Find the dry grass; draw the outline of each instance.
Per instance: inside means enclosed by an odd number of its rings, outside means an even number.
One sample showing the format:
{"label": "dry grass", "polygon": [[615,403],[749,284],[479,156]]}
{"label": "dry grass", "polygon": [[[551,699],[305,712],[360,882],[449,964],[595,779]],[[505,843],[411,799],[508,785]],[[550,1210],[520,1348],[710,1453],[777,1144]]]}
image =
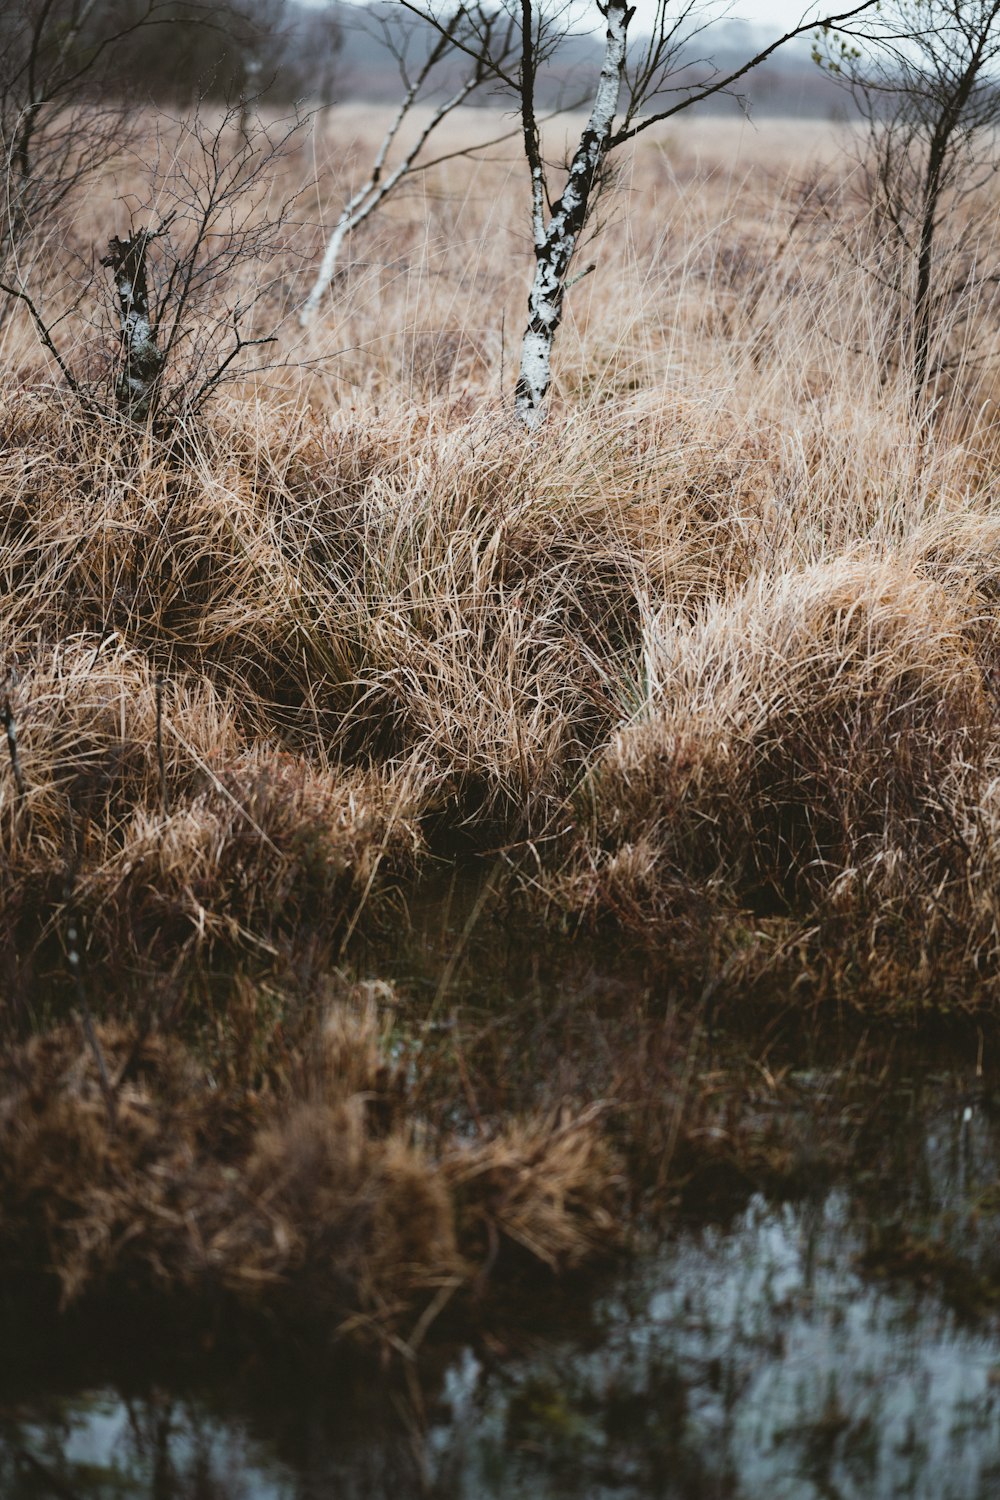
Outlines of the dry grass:
{"label": "dry grass", "polygon": [[601,1136],[593,1109],[559,1120],[515,1121],[471,1149],[451,1139],[421,1146],[414,1137],[405,1081],[383,1058],[384,1028],[372,989],[341,987],[303,1047],[285,1048],[282,1076],[259,1093],[244,1086],[215,1087],[208,1068],[176,1041],[107,1025],[98,1038],[118,1103],[112,1125],[93,1054],[74,1027],[54,1028],[7,1054],[0,1122],[0,1250],[6,1274],[30,1281],[42,1271],[58,1279],[63,1308],[126,1283],[134,1294],[229,1295],[239,1303],[269,1305],[297,1323],[395,1341],[427,1296],[469,1287],[487,1235],[490,1272],[503,1242],[516,1244],[555,1271],[617,1243],[617,1163]]}
{"label": "dry grass", "polygon": [[[995,318],[976,307],[950,333],[959,362],[936,389],[933,420],[917,423],[897,377],[879,357],[892,316],[830,226],[830,204],[863,245],[849,158],[832,131],[789,153],[765,128],[687,124],[636,151],[594,250],[600,269],[572,292],[548,426],[528,440],[506,409],[530,256],[516,151],[435,169],[350,246],[325,317],[308,338],[286,334],[289,367],[220,399],[202,422],[163,444],[86,422],[54,384],[27,324],[4,324],[0,470],[0,641],[17,756],[0,755],[0,949],[19,1003],[8,1007],[8,1086],[2,1111],[5,1258],[54,1268],[67,1296],[119,1274],[244,1292],[319,1285],[335,1314],[399,1331],[414,1299],[466,1281],[504,1238],[544,1265],[572,1266],[612,1240],[622,1160],[598,1097],[583,1084],[568,1116],[550,1103],[515,1124],[497,1119],[473,1146],[422,1138],[423,1096],[386,1101],[370,1015],[255,1101],[233,1055],[257,1027],[230,999],[214,1014],[214,1059],[190,1050],[193,1002],[148,1005],[138,1032],[101,975],[180,991],[205,962],[316,965],[434,854],[503,848],[525,901],[554,922],[634,928],[667,953],[676,994],[823,999],[889,1016],[954,1007],[995,1018],[1000,985],[1000,772]],[[130,1058],[116,1133],[76,1029],[37,1031],[59,994],[78,998],[59,950],[69,918],[83,921],[83,968],[112,1074]],[[321,132],[310,198],[330,220],[358,152],[335,119]],[[644,1120],[638,1066],[624,1064],[607,1088]],[[112,210],[96,192],[74,232],[102,240]],[[678,1141],[677,1113],[656,1116],[662,1161]],[[293,188],[314,168],[302,155],[282,166]],[[159,1026],[184,1015],[186,1042]]]}

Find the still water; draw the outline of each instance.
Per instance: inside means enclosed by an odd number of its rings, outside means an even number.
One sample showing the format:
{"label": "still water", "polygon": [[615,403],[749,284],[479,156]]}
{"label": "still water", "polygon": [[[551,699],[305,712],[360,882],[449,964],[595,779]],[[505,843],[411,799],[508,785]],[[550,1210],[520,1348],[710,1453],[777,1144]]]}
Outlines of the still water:
{"label": "still water", "polygon": [[[575,1287],[540,1289],[534,1306],[511,1327],[498,1322],[469,1342],[437,1346],[409,1384],[337,1356],[305,1372],[290,1359],[279,1372],[251,1359],[227,1368],[194,1352],[165,1361],[153,1346],[122,1361],[77,1350],[70,1369],[38,1347],[6,1347],[0,1373],[0,1497],[4,1500],[407,1500],[423,1495],[449,1500],[612,1500],[890,1500],[995,1500],[1000,1494],[1000,1095],[975,1044],[941,1061],[929,1046],[889,1065],[867,1050],[884,1103],[855,1133],[840,1169],[797,1182],[794,1198],[772,1199],[749,1188],[713,1211],[688,1203],[628,1260]],[[512,940],[509,958],[463,950],[469,919],[459,911],[444,938],[399,961],[440,1010],[443,962],[449,987],[488,971],[507,1000],[525,983],[523,944]],[[787,1134],[807,1134],[815,1112],[849,1123],[860,1086],[856,1064],[786,1056]],[[589,958],[584,982],[560,961],[557,986],[585,983],[590,997],[604,980]],[[559,998],[533,963],[534,1004],[547,1014]]]}
{"label": "still water", "polygon": [[[497,1341],[445,1350],[441,1370],[425,1376],[419,1396],[347,1365],[301,1382],[268,1379],[266,1370],[215,1372],[210,1389],[175,1371],[165,1380],[154,1357],[124,1380],[16,1392],[6,1379],[0,1398],[0,1493],[8,1500],[74,1496],[91,1500],[311,1500],[315,1497],[590,1497],[744,1497],[748,1500],[865,1500],[894,1496],[976,1500],[1000,1495],[1000,1324],[989,1294],[998,1286],[997,1181],[1000,1116],[990,1096],[972,1097],[950,1076],[925,1085],[898,1117],[912,1171],[894,1196],[877,1170],[869,1183],[840,1185],[795,1202],[771,1202],[756,1194],[724,1222],[685,1226],[596,1283],[564,1296],[534,1328],[497,1348]],[[871,1251],[879,1226],[911,1224],[952,1271],[944,1280],[918,1257],[910,1275],[887,1274]],[[886,1137],[884,1151],[895,1158],[900,1145]],[[986,1298],[966,1306],[970,1285]]]}

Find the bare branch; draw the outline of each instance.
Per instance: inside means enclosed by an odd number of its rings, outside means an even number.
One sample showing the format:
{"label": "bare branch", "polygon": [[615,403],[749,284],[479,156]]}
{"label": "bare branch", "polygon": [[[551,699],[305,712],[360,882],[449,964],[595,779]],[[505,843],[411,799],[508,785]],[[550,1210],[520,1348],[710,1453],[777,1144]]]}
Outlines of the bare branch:
{"label": "bare branch", "polygon": [[[684,110],[726,91],[796,37],[819,30],[844,29],[846,23],[874,10],[880,0],[865,0],[850,10],[815,21],[803,22],[787,31],[740,66],[700,87],[696,86],[670,107],[626,125],[613,136],[608,149],[614,149],[643,132]],[[632,114],[642,107],[641,100],[633,105]]]}
{"label": "bare branch", "polygon": [[[814,58],[849,89],[869,127],[864,172],[867,211],[875,236],[865,269],[885,292],[898,335],[887,342],[881,356],[885,368],[898,364],[908,371],[914,411],[921,410],[932,375],[950,367],[938,326],[947,304],[951,329],[967,320],[974,291],[988,282],[968,270],[955,274],[965,259],[958,234],[945,232],[959,203],[970,198],[1000,166],[995,133],[1000,120],[1000,95],[996,83],[996,66],[1000,58],[1000,0],[886,0],[885,31],[866,55],[848,47],[835,35],[829,38],[825,55],[816,47]],[[972,225],[964,223],[961,237],[974,243]]]}
{"label": "bare branch", "polygon": [[49,328],[32,298],[24,289],[4,281],[0,281],[0,292],[24,303],[32,319],[41,342],[54,359],[68,387],[86,411],[93,413],[96,409],[84,394],[79,384],[55,344]]}
{"label": "bare branch", "polygon": [[[345,239],[375,212],[406,177],[433,164],[417,162],[426,143],[442,122],[493,76],[495,60],[512,52],[513,28],[501,26],[498,41],[494,43],[498,18],[477,4],[469,7],[461,6],[445,21],[436,24],[437,37],[418,73],[410,83],[377,152],[368,177],[346,202],[330,235],[317,276],[298,315],[303,327],[312,321],[332,281]],[[410,112],[423,94],[437,67],[456,50],[474,59],[459,87],[437,105],[408,150],[390,173],[384,173],[389,152]],[[476,38],[480,52],[458,45],[463,36]],[[437,162],[468,153],[468,149],[438,158]]]}
{"label": "bare branch", "polygon": [[269,335],[253,339],[243,340],[239,332],[239,322],[242,313],[238,310],[233,313],[234,346],[218,365],[214,372],[202,384],[188,400],[188,409],[193,412],[200,411],[208,397],[228,376],[229,369],[246,349],[277,342],[277,335]]}

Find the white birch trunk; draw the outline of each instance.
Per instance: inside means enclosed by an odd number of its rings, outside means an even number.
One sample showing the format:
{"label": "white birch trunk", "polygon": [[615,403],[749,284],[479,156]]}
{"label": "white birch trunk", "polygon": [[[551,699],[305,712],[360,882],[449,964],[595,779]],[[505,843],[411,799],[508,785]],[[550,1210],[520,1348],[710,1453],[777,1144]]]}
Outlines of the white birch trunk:
{"label": "white birch trunk", "polygon": [[545,226],[540,174],[536,169],[533,184],[533,211],[536,267],[528,301],[528,322],[522,341],[519,375],[515,393],[515,413],[531,430],[540,425],[544,401],[550,385],[552,347],[562,316],[569,268],[587,218],[590,197],[604,161],[618,105],[626,57],[628,27],[634,12],[623,0],[608,0],[606,42],[601,75],[591,114],[572,161],[566,185]]}
{"label": "white birch trunk", "polygon": [[417,157],[429,137],[445,117],[461,104],[478,85],[480,80],[474,77],[465,81],[454,95],[439,105],[407,154],[388,176],[383,177],[384,164],[390,148],[414,102],[424,79],[422,73],[407,93],[382,142],[369,177],[348,201],[329,238],[317,278],[299,312],[299,322],[304,328],[311,323],[333,279],[345,238],[369,217],[413,168]]}
{"label": "white birch trunk", "polygon": [[325,294],[333,280],[343,243],[354,224],[349,207],[344,209],[328,241],[318,274],[308,296],[299,313],[300,326],[306,327],[313,319]]}
{"label": "white birch trunk", "polygon": [[138,426],[145,423],[154,407],[158,384],[164,363],[164,355],[156,343],[156,333],[151,320],[146,277],[145,258],[151,234],[144,230],[124,241],[115,236],[109,243],[109,254],[100,263],[113,271],[120,307],[120,322],[123,363],[116,386],[116,400],[121,413]]}

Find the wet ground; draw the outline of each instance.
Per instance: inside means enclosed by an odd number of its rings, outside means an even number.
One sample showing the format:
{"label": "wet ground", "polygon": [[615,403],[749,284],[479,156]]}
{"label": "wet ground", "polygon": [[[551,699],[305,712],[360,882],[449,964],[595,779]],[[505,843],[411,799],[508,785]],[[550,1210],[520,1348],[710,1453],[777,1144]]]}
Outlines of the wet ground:
{"label": "wet ground", "polygon": [[[117,1356],[114,1327],[65,1365],[21,1331],[5,1351],[0,1393],[0,1495],[6,1499],[277,1500],[525,1497],[811,1500],[977,1500],[1000,1495],[1000,1099],[989,1045],[972,1034],[952,1042],[843,1041],[819,1057],[816,1039],[781,1042],[781,1088],[768,1092],[769,1130],[797,1145],[794,1180],[770,1193],[747,1187],[704,1200],[684,1195],[667,1223],[650,1224],[630,1258],[567,1286],[526,1288],[524,1316],[489,1320],[473,1335],[441,1343],[408,1379],[336,1354],[327,1364],[273,1369],[249,1356],[227,1365],[194,1349],[161,1357],[155,1344]],[[455,1025],[460,1008],[518,1010],[543,1049],[559,1041],[542,1021],[581,1006],[610,1010],[627,965],[577,946],[558,961],[530,953],[517,930],[494,929],[488,951],[479,945],[475,901],[415,924],[392,959],[407,1003],[437,1029]],[[731,1064],[741,1052],[748,1081],[779,1067],[775,1047],[763,1058],[721,1018],[711,1046]],[[835,1135],[842,1146],[832,1166],[823,1148]]]}

